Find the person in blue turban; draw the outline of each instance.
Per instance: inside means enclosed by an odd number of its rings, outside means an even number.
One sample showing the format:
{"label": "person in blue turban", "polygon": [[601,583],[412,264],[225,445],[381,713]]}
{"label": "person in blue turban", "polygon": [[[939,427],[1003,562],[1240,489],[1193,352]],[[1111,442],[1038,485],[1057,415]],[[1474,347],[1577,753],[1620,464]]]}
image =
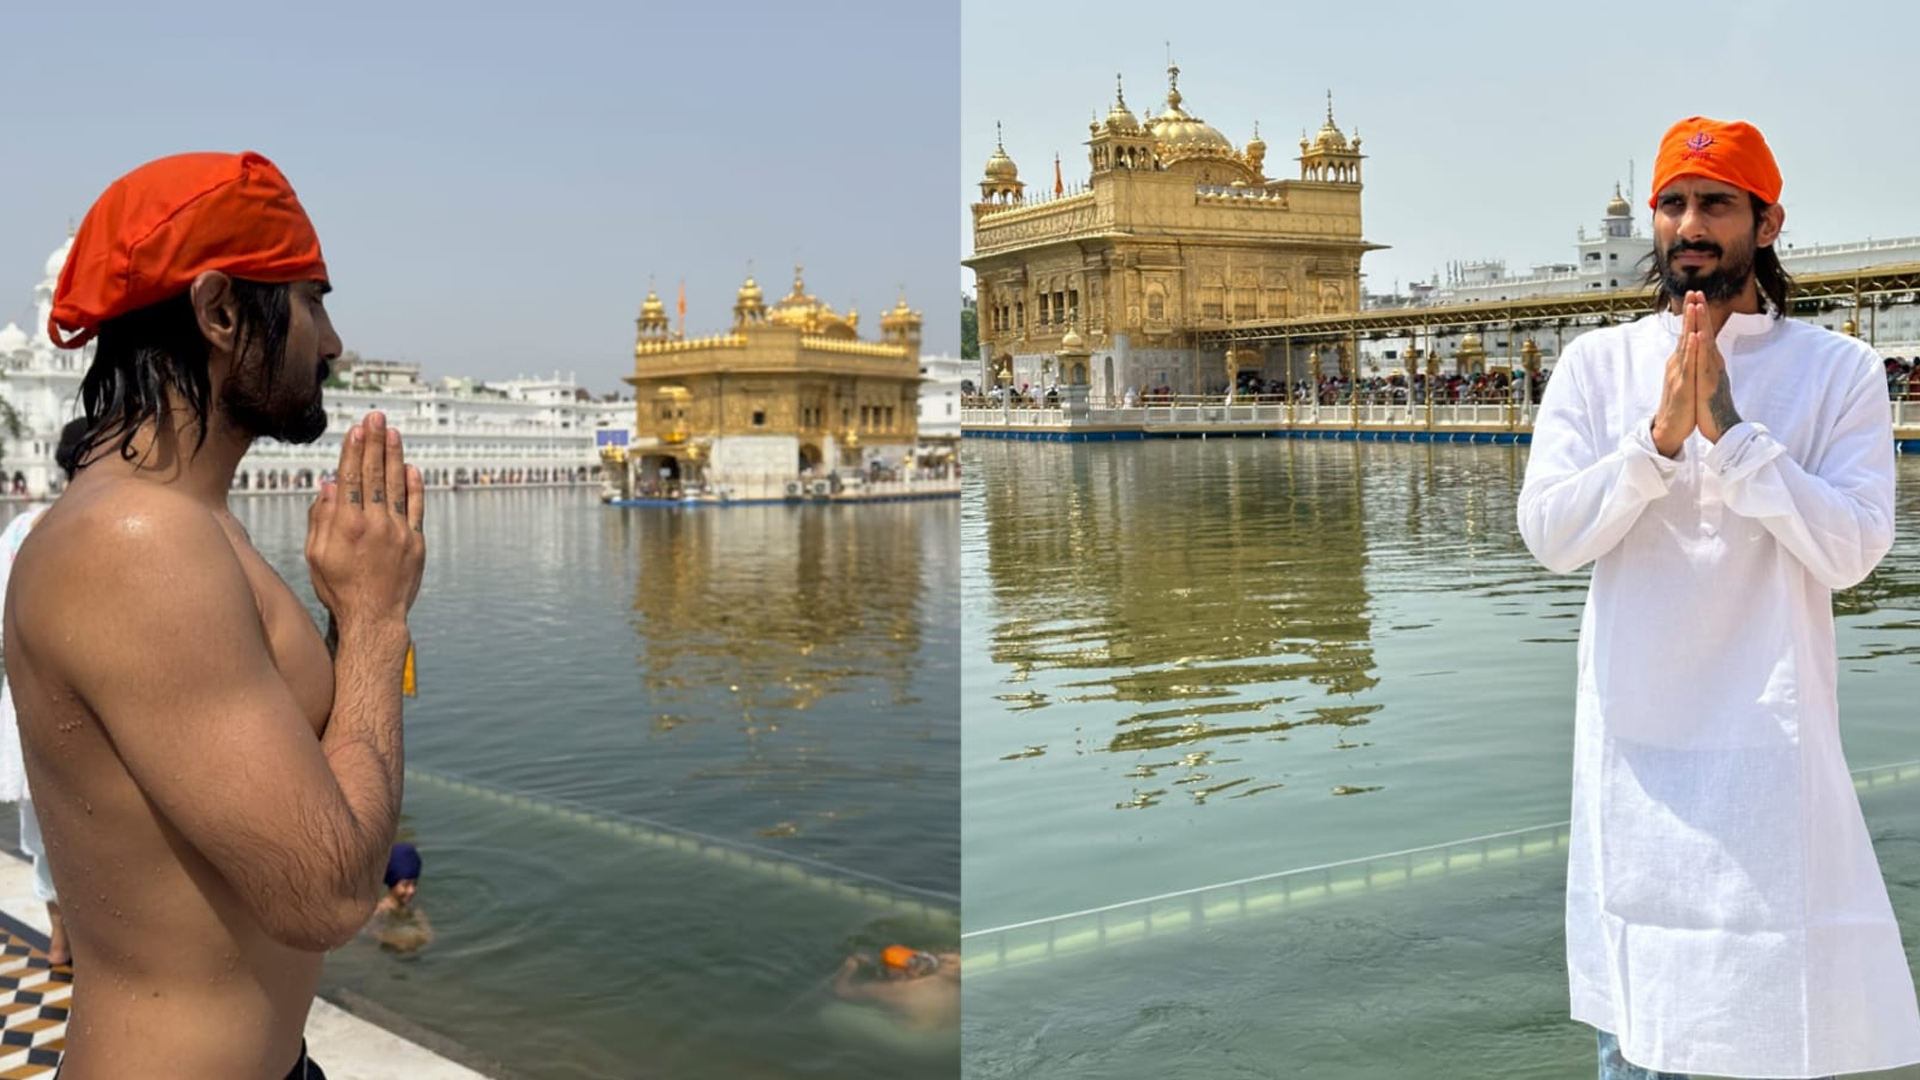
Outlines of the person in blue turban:
{"label": "person in blue turban", "polygon": [[393,846],[384,878],[389,893],[379,901],[374,913],[373,934],[384,949],[404,954],[417,952],[432,940],[433,932],[423,912],[414,902],[423,865],[422,857],[414,844],[398,843]]}

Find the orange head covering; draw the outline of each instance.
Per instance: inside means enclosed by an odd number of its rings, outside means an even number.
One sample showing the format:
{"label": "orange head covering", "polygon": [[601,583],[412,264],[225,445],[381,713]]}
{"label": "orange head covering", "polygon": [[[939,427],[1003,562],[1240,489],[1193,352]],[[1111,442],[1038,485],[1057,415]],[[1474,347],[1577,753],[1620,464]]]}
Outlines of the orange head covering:
{"label": "orange head covering", "polygon": [[1694,115],[1673,125],[1663,137],[1656,159],[1649,208],[1656,207],[1659,192],[1677,177],[1692,175],[1722,181],[1752,193],[1770,206],[1778,201],[1783,179],[1771,151],[1758,129],[1742,121],[1724,122]]}
{"label": "orange head covering", "polygon": [[881,953],[881,961],[884,966],[904,970],[910,967],[916,954],[915,950],[903,945],[888,945]]}
{"label": "orange head covering", "polygon": [[114,181],[92,206],[77,232],[59,278],[48,323],[49,338],[61,348],[78,348],[92,338],[103,322],[182,294],[202,272],[220,271],[242,279],[274,283],[327,279],[317,234],[289,183],[273,163],[255,152],[235,154],[190,153],[155,160]]}

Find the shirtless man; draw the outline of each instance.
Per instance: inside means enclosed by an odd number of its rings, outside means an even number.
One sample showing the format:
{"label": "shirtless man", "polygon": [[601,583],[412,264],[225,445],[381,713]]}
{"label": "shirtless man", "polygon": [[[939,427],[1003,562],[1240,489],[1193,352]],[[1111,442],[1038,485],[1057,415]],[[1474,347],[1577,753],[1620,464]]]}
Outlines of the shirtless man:
{"label": "shirtless man", "polygon": [[[916,951],[901,945],[889,945],[877,958],[849,957],[839,971],[832,992],[843,1000],[877,1005],[898,1015],[912,1030],[935,1031],[957,1028],[960,1012],[960,955],[956,952],[936,954]],[[873,979],[859,980],[861,970],[870,966],[876,971]]]}
{"label": "shirtless man", "polygon": [[115,182],[88,213],[60,278],[48,330],[66,348],[100,338],[80,396],[91,429],[75,452],[77,477],[21,548],[5,609],[5,660],[17,700],[27,766],[78,966],[62,1080],[321,1077],[306,1059],[303,1030],[326,952],[354,937],[374,909],[398,814],[402,787],[401,678],[424,557],[421,474],[403,463],[399,436],[374,412],[344,438],[336,484],[325,486],[312,508],[306,550],[314,591],[339,628],[332,658],[308,611],[252,545],[225,502],[238,463],[257,437],[309,443],[325,430],[320,387],[342,347],[321,302],[328,283],[314,230],[279,170],[259,155],[189,154],[152,163]]}

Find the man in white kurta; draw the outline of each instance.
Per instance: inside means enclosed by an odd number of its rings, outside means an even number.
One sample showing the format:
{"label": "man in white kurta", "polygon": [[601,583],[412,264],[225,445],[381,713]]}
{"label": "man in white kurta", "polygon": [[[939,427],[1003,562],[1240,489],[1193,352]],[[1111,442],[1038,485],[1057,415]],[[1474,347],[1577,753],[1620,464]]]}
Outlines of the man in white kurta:
{"label": "man in white kurta", "polygon": [[1765,311],[1749,260],[1742,268],[1739,230],[1754,232],[1749,258],[1779,234],[1778,175],[1750,158],[1759,135],[1692,117],[1670,131],[1654,186],[1656,254],[1667,310],[1575,338],[1556,365],[1535,424],[1518,522],[1531,552],[1557,573],[1595,564],[1579,638],[1572,820],[1566,921],[1571,1015],[1614,1037],[1626,1061],[1652,1071],[1795,1079],[1882,1069],[1920,1061],[1920,1017],[1904,950],[1840,746],[1831,593],[1863,580],[1891,546],[1895,456],[1883,364],[1864,343]]}

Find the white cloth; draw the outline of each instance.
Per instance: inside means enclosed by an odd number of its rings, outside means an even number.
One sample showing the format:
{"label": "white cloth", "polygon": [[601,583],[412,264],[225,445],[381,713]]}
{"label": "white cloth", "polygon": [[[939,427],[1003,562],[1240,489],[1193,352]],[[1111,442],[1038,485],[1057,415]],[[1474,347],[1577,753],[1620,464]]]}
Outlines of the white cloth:
{"label": "white cloth", "polygon": [[[0,696],[0,802],[16,802],[29,797],[17,716],[9,682]],[[16,515],[0,533],[0,604],[4,601],[10,580],[11,566],[34,521],[48,508],[44,505],[35,505]],[[4,620],[0,618],[0,628],[4,628]]]}
{"label": "white cloth", "polygon": [[1891,547],[1894,467],[1890,409],[1881,361],[1863,343],[1792,320],[1734,314],[1717,337],[1742,423],[1711,445],[1696,431],[1675,460],[1659,455],[1649,435],[1680,320],[1664,313],[1580,336],[1566,348],[1543,397],[1517,512],[1523,538],[1541,563],[1562,574],[1595,563],[1580,631],[1566,931],[1572,1018],[1617,1034],[1627,1060],[1653,1070],[1741,1077],[1799,1078],[1885,1069],[1920,1061],[1920,1015],[1903,947],[1840,745],[1831,591],[1861,581]]}
{"label": "white cloth", "polygon": [[22,849],[31,859],[33,864],[33,889],[37,897],[44,903],[58,903],[58,894],[51,875],[50,862],[46,857],[45,846],[33,802],[28,797],[19,801],[19,838]]}

